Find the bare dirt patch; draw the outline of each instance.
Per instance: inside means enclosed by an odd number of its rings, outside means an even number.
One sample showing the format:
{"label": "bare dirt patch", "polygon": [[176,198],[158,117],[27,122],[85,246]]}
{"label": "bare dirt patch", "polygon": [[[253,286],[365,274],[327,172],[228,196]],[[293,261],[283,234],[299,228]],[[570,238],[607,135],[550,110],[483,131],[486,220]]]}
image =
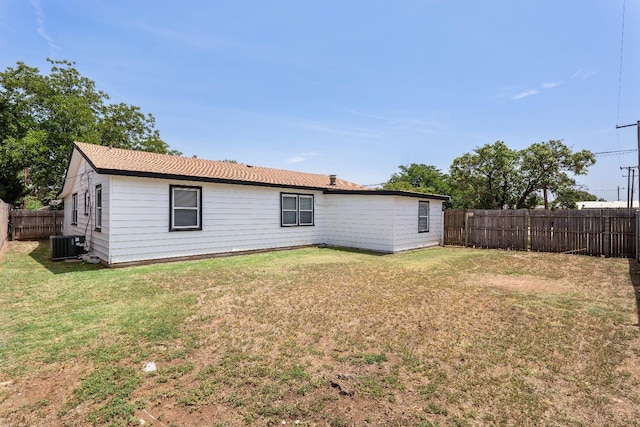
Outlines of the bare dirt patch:
{"label": "bare dirt patch", "polygon": [[67,425],[57,417],[57,411],[65,406],[72,396],[72,390],[88,367],[73,361],[69,363],[48,365],[36,373],[31,373],[12,379],[0,382],[0,425],[30,426],[47,425],[54,427]]}
{"label": "bare dirt patch", "polygon": [[[639,379],[632,369],[640,363],[640,339],[631,273],[627,261],[561,255],[439,249],[383,257],[364,254],[318,249],[113,270],[61,270],[47,262],[41,247],[12,251],[0,270],[0,303],[6,310],[0,355],[0,425],[49,426],[98,425],[138,425],[140,419],[153,426],[241,425],[357,426],[362,425],[478,426],[491,425],[640,425]],[[149,360],[157,363],[156,372],[142,372]],[[136,381],[115,377],[114,373],[125,373]]]}
{"label": "bare dirt patch", "polygon": [[552,280],[531,276],[519,276],[499,274],[494,274],[490,275],[479,275],[473,279],[473,285],[481,286],[494,287],[511,291],[524,292],[568,293],[575,291],[575,287],[563,280]]}
{"label": "bare dirt patch", "polygon": [[6,250],[13,253],[22,254],[28,254],[32,252],[39,246],[40,242],[38,241],[10,241],[6,243],[7,248]]}

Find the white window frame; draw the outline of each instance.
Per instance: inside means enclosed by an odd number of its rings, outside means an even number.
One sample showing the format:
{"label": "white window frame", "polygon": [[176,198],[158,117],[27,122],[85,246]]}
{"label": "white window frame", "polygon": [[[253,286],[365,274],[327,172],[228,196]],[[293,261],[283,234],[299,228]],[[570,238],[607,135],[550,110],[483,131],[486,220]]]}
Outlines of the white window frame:
{"label": "white window frame", "polygon": [[[281,227],[287,227],[298,226],[298,199],[297,195],[293,194],[289,194],[281,193]],[[295,221],[292,223],[285,223],[285,212],[288,213],[293,212],[295,215]],[[291,209],[285,208],[285,199],[293,199],[295,202],[295,208]]]}
{"label": "white window frame", "polygon": [[95,231],[101,231],[102,227],[102,222],[103,200],[102,186],[103,185],[99,184],[95,186]]}
{"label": "white window frame", "polygon": [[[196,186],[192,186],[170,185],[170,208],[169,231],[179,231],[202,230],[202,187]],[[175,225],[175,212],[178,210],[192,210],[196,212],[196,224],[190,225]],[[178,191],[188,191],[196,193],[196,206],[176,206],[176,201],[175,192]]]}
{"label": "white window frame", "polygon": [[[313,226],[315,225],[315,199],[313,194],[281,193],[281,227]],[[295,209],[285,209],[285,204],[284,202],[285,198],[290,198],[295,199]],[[295,223],[285,223],[285,212],[295,212]],[[311,218],[310,222],[302,222],[300,212],[311,213]],[[311,200],[311,209],[301,209],[301,200]]]}
{"label": "white window frame", "polygon": [[78,221],[78,195],[79,194],[76,193],[72,194],[72,220],[71,224],[73,225],[77,225]]}
{"label": "white window frame", "polygon": [[[430,202],[428,201],[419,201],[418,204],[418,232],[420,233],[429,232],[429,224],[430,220],[429,216],[430,206]],[[421,206],[422,208],[423,204],[426,204],[426,215],[422,215],[422,211]],[[422,227],[421,225],[421,221],[422,219],[426,219],[426,227]]]}
{"label": "white window frame", "polygon": [[[298,195],[298,219],[299,225],[304,226],[314,226],[314,199],[313,195]],[[304,199],[311,200],[311,209],[302,209],[300,201]],[[302,217],[300,214],[303,212],[311,212],[311,222],[302,222]]]}

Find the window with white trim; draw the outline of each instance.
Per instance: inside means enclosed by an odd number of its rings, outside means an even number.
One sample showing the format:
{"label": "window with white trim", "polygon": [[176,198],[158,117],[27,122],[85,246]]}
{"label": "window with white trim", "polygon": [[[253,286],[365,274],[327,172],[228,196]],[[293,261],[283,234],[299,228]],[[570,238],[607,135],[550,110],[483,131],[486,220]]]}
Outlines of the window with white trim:
{"label": "window with white trim", "polygon": [[102,225],[102,187],[100,184],[95,186],[95,231],[101,231]]}
{"label": "window with white trim", "polygon": [[420,233],[429,231],[429,201],[419,201],[418,204],[419,209],[418,210],[418,230]]}
{"label": "window with white trim", "polygon": [[202,230],[202,187],[186,186],[178,186],[170,185],[170,231],[197,230]]}
{"label": "window with white trim", "polygon": [[299,194],[281,193],[281,226],[285,227],[294,226],[314,226],[314,195],[309,195]]}
{"label": "window with white trim", "polygon": [[79,194],[76,193],[72,194],[72,220],[71,224],[73,225],[77,225],[78,219],[78,195]]}

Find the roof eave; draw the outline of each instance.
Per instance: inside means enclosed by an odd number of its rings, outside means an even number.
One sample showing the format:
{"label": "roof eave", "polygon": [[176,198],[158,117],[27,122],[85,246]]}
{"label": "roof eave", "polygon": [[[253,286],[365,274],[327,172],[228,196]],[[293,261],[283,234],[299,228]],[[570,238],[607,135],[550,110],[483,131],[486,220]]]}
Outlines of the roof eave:
{"label": "roof eave", "polygon": [[430,199],[446,201],[450,200],[450,196],[425,193],[412,192],[395,190],[354,190],[332,189],[327,189],[323,192],[326,194],[352,194],[367,195],[390,196],[400,196],[407,197],[420,198],[424,199],[426,198]]}
{"label": "roof eave", "polygon": [[326,187],[306,186],[289,184],[273,183],[254,181],[236,180],[220,178],[198,176],[152,172],[138,171],[130,171],[118,169],[98,168],[93,167],[97,173],[108,175],[161,179],[167,179],[183,181],[190,181],[214,183],[238,185],[243,185],[278,188],[307,190],[322,191],[326,190]]}
{"label": "roof eave", "polygon": [[65,188],[67,184],[68,180],[68,175],[69,173],[74,152],[77,152],[81,154],[86,158],[82,152],[77,146],[74,142],[70,153],[68,159],[64,177],[60,188],[56,195],[56,199],[61,199],[65,193]]}

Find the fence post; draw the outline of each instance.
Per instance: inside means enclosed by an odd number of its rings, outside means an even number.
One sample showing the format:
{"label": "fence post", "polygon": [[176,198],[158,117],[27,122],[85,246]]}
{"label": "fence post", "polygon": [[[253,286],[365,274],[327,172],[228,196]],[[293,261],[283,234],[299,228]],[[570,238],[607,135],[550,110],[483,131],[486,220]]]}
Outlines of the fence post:
{"label": "fence post", "polygon": [[640,210],[636,211],[635,212],[635,240],[636,258],[636,262],[640,262]]}
{"label": "fence post", "polygon": [[523,243],[523,247],[524,251],[529,251],[530,249],[530,243],[529,239],[530,229],[530,213],[529,209],[526,209],[524,213],[524,220],[523,239],[524,239]]}
{"label": "fence post", "polygon": [[611,256],[611,232],[612,234],[610,215],[608,209],[601,209],[601,214],[604,222],[603,227],[603,233],[602,240],[603,250],[604,254],[607,258]]}
{"label": "fence post", "polygon": [[469,228],[469,213],[466,209],[464,212],[464,246],[468,248]]}

